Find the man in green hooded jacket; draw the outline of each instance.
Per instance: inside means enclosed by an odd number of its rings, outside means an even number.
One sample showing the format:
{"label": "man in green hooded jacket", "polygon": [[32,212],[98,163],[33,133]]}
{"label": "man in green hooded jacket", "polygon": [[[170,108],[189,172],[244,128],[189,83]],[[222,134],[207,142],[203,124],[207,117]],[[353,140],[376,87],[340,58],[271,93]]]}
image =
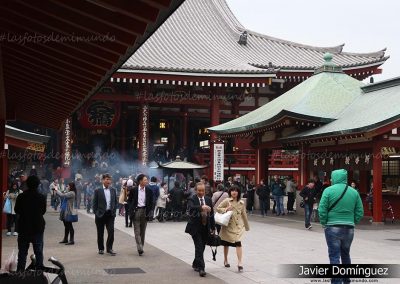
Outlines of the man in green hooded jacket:
{"label": "man in green hooded jacket", "polygon": [[[343,169],[332,171],[331,178],[332,185],[324,190],[320,202],[318,210],[321,225],[325,228],[325,235],[328,248],[329,258],[331,264],[340,264],[340,259],[343,264],[351,264],[350,251],[351,244],[354,236],[354,226],[359,223],[364,214],[362,202],[359,193],[353,188],[347,185],[347,171]],[[342,279],[337,278],[332,280],[332,283],[342,283]],[[339,201],[334,205],[337,200]]]}

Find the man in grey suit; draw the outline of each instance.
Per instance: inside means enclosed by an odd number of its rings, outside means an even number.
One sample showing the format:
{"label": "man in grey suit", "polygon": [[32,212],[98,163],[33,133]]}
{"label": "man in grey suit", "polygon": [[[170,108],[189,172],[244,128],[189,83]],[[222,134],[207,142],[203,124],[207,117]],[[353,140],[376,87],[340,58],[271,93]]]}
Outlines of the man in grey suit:
{"label": "man in grey suit", "polygon": [[104,254],[104,228],[106,227],[108,236],[107,238],[106,245],[107,253],[113,256],[117,254],[113,251],[114,233],[114,225],[116,214],[117,205],[118,205],[117,197],[115,188],[111,188],[112,177],[108,174],[103,174],[102,179],[102,187],[95,190],[93,198],[93,211],[95,215],[95,221],[97,229],[98,254]]}

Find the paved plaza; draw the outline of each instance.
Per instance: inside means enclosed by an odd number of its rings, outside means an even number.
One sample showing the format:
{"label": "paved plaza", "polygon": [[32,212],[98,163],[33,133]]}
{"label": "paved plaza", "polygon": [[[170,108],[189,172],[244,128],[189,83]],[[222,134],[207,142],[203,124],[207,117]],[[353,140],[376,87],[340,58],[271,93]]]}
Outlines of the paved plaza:
{"label": "paved plaza", "polygon": [[[58,244],[63,232],[63,225],[58,219],[58,214],[50,209],[46,215],[47,225],[45,233],[45,258],[52,256],[59,258],[66,267],[68,280],[72,283],[225,283],[312,283],[306,279],[280,279],[278,273],[278,264],[321,263],[328,263],[327,249],[322,227],[314,222],[311,232],[306,230],[300,216],[269,217],[263,218],[256,215],[249,216],[251,231],[246,234],[243,242],[244,254],[244,273],[237,273],[234,249],[230,253],[229,260],[231,268],[223,268],[223,249],[219,248],[216,263],[212,259],[210,248],[206,248],[205,254],[207,277],[203,280],[191,268],[194,251],[192,240],[184,231],[186,222],[148,223],[144,257],[138,257],[133,236],[133,228],[125,228],[124,217],[116,217],[116,228],[114,248],[118,254],[114,257],[106,255],[101,256],[97,254],[96,235],[94,216],[81,211],[79,222],[75,225],[76,245],[72,247]],[[398,225],[372,226],[366,221],[356,232],[351,255],[354,263],[400,264],[400,249],[398,245],[400,238],[400,229]],[[145,273],[114,275],[107,274],[104,269],[114,269],[117,268],[140,268]],[[4,256],[8,256],[16,245],[16,238],[4,236]],[[398,279],[382,279],[377,283],[398,283]]]}

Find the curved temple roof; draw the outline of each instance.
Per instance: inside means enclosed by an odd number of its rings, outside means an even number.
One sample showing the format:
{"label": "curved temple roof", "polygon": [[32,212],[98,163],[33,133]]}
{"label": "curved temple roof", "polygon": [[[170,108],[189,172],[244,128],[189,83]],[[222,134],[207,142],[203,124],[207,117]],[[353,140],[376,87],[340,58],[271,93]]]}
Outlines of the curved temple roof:
{"label": "curved temple roof", "polygon": [[[343,52],[343,44],[333,47],[317,47],[305,45],[279,39],[247,30],[235,17],[229,8],[225,0],[186,0],[180,7],[126,63],[120,69],[144,70],[149,71],[201,73],[266,74],[275,73],[278,69],[287,71],[308,70],[312,71],[323,64],[323,54],[328,51],[334,55],[334,63],[346,69],[359,66],[380,65],[386,61],[385,49],[371,53],[353,53]],[[246,30],[248,34],[246,44],[238,44],[240,36]]]}
{"label": "curved temple roof", "polygon": [[[223,124],[208,129],[219,134],[235,134],[248,131],[252,131],[269,126],[277,122],[286,117],[323,123],[327,123],[335,120],[339,118],[341,113],[354,101],[361,96],[361,87],[365,84],[341,72],[333,71],[324,71],[313,76],[270,102],[247,114]],[[330,63],[324,63],[328,68]]]}

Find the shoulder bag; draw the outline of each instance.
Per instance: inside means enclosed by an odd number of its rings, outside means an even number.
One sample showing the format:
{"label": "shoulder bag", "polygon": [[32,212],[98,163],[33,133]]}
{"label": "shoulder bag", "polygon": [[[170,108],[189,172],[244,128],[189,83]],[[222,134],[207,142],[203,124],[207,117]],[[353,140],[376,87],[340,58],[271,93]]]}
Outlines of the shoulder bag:
{"label": "shoulder bag", "polygon": [[337,204],[343,197],[345,194],[348,188],[348,186],[347,184],[345,189],[339,198],[328,208],[328,212],[330,212]]}

